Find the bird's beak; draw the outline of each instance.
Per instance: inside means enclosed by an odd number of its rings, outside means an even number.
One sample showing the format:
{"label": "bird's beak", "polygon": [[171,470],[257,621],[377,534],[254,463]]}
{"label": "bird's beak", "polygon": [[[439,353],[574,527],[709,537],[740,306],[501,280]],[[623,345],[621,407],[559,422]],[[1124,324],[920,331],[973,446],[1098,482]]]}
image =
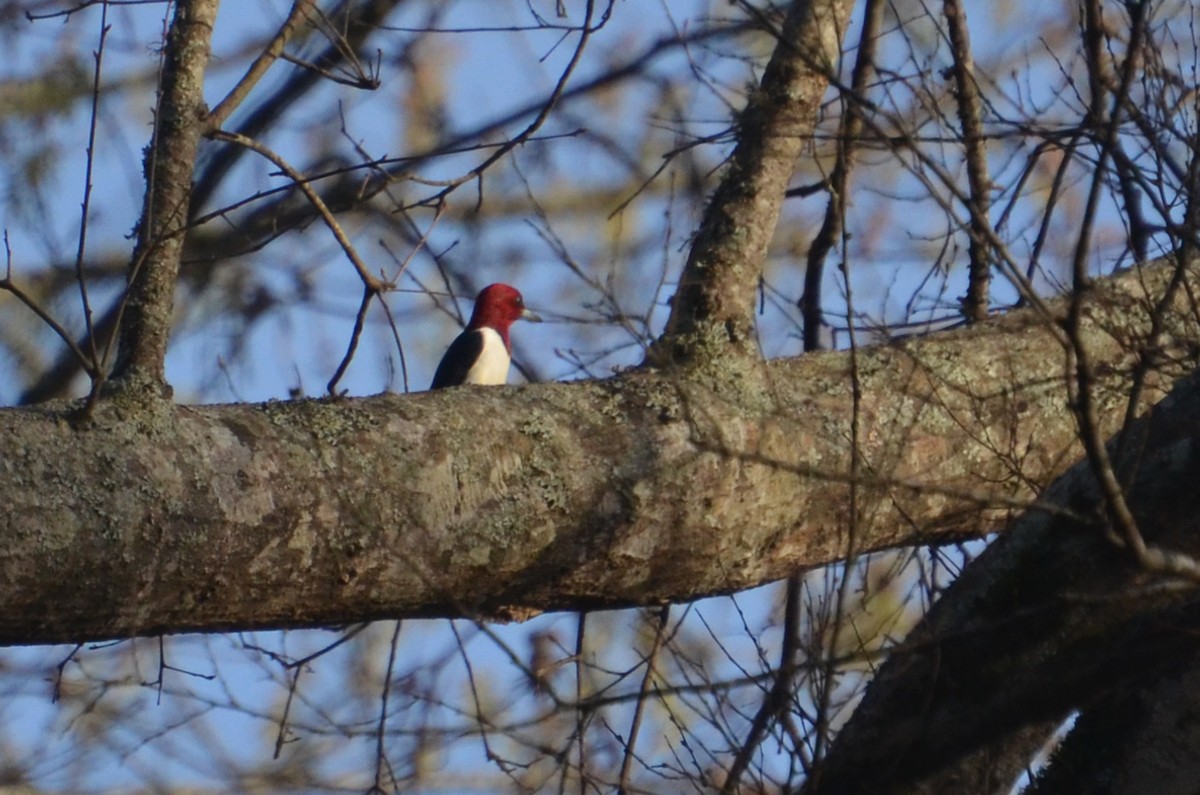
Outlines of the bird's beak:
{"label": "bird's beak", "polygon": [[524,309],[521,314],[521,318],[532,322],[543,322],[543,320],[540,316],[528,309]]}

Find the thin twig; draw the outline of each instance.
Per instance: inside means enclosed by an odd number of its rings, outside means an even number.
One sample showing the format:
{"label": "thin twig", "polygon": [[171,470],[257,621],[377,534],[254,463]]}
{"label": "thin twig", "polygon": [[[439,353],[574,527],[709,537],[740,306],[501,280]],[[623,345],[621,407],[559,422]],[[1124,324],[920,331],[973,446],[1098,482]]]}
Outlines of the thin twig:
{"label": "thin twig", "polygon": [[99,40],[97,48],[93,53],[95,65],[91,98],[88,138],[85,161],[84,189],[81,204],[81,214],[75,266],[76,277],[79,290],[86,331],[85,340],[89,347],[89,353],[93,368],[92,379],[92,394],[97,391],[104,376],[104,371],[99,365],[99,354],[95,340],[92,309],[83,270],[92,188],[92,179],[95,157],[95,146],[99,112],[100,83],[105,47],[111,26],[107,22],[108,4],[103,4],[101,14]]}
{"label": "thin twig", "polygon": [[[1130,6],[1131,27],[1127,53],[1111,112],[1105,121],[1100,95],[1093,97],[1092,117],[1097,124],[1104,122],[1099,143],[1100,151],[1086,205],[1072,263],[1073,291],[1067,318],[1064,323],[1071,345],[1067,351],[1075,374],[1067,378],[1068,391],[1089,463],[1103,495],[1109,521],[1115,523],[1122,544],[1127,547],[1139,565],[1150,570],[1200,581],[1200,562],[1184,554],[1148,545],[1125,498],[1124,490],[1102,438],[1093,387],[1095,379],[1095,370],[1079,330],[1082,320],[1084,297],[1090,285],[1086,264],[1091,236],[1108,159],[1116,144],[1125,98],[1131,89],[1146,31],[1148,2],[1144,0]],[[1089,26],[1099,26],[1099,7],[1091,0],[1087,7]],[[1097,74],[1102,64],[1089,61],[1089,69]],[[1098,76],[1093,82],[1100,84]]]}
{"label": "thin twig", "polygon": [[642,679],[628,735],[625,742],[625,749],[619,776],[618,795],[626,795],[629,791],[629,783],[638,735],[651,689],[657,674],[657,658],[665,637],[670,615],[670,603],[663,605],[660,609],[652,646],[645,659],[646,669]]}
{"label": "thin twig", "polygon": [[[410,388],[406,357],[403,345],[395,318],[391,310],[381,294],[380,299],[380,305],[383,310],[393,337],[398,353],[400,361],[402,381],[402,392],[408,393]],[[389,378],[390,383],[393,378]],[[394,379],[394,370],[392,376]]]}
{"label": "thin twig", "polygon": [[[546,121],[565,93],[567,84],[582,58],[584,50],[589,42],[592,34],[605,25],[610,15],[614,0],[610,0],[598,23],[593,24],[595,13],[595,0],[587,0],[583,20],[580,26],[580,39],[567,66],[565,67],[549,97],[544,103],[535,117],[519,134],[509,140],[467,173],[448,182],[447,186],[435,197],[439,201],[460,185],[474,179],[481,179],[484,172],[492,165],[512,150],[529,139]],[[480,190],[477,208],[482,205],[482,184]]]}
{"label": "thin twig", "polygon": [[387,710],[392,680],[392,676],[402,625],[402,621],[396,621],[391,641],[388,660],[381,698],[380,713],[376,737],[376,767],[374,785],[368,792],[381,794],[385,792],[382,783],[383,772],[386,762],[386,757],[384,749],[384,742],[386,730]]}
{"label": "thin twig", "polygon": [[[576,640],[574,657],[575,677],[575,696],[577,704],[583,705],[584,701],[583,693],[584,689],[584,670],[585,632],[587,616],[587,612],[581,611],[578,616],[576,631]],[[578,752],[579,795],[586,795],[588,758],[586,750],[585,735],[587,721],[586,716],[591,714],[590,710],[577,707],[574,711],[576,719],[576,736]]]}
{"label": "thin twig", "polygon": [[6,258],[6,267],[4,279],[0,279],[0,289],[9,293],[36,315],[62,340],[78,361],[81,367],[90,377],[95,378],[95,368],[94,361],[88,358],[65,328],[56,320],[31,297],[15,284],[12,279],[12,253],[7,229],[2,232]]}
{"label": "thin twig", "polygon": [[990,278],[990,247],[982,227],[989,227],[990,185],[986,145],[982,125],[982,106],[979,89],[974,74],[974,65],[964,7],[961,0],[944,0],[944,10],[954,63],[955,90],[963,136],[971,203],[969,245],[969,284],[962,311],[968,322],[977,322],[988,317]]}
{"label": "thin twig", "polygon": [[256,140],[238,133],[221,130],[213,130],[209,135],[214,139],[236,144],[259,154],[278,167],[306,197],[319,214],[357,271],[366,288],[373,293],[381,292],[391,286],[371,274],[331,211],[319,194],[302,174],[271,149]]}
{"label": "thin twig", "polygon": [[[469,657],[466,652],[464,644],[455,621],[450,621],[449,626],[455,638],[460,657],[466,670],[469,685],[475,709],[475,718],[487,760],[495,764],[506,776],[512,776],[512,767],[509,762],[494,752],[490,744],[488,726],[490,722],[485,715],[483,705],[479,695],[474,669]],[[476,622],[476,626],[482,628],[482,625]]]}
{"label": "thin twig", "polygon": [[743,776],[773,721],[786,710],[792,699],[792,682],[797,669],[795,662],[799,647],[800,601],[802,578],[799,574],[789,578],[785,591],[784,637],[780,654],[780,666],[772,677],[771,685],[753,719],[722,785],[721,795],[732,795],[737,789]]}
{"label": "thin twig", "polygon": [[76,655],[83,647],[83,643],[78,643],[73,648],[56,666],[56,674],[52,694],[52,703],[57,703],[61,700],[64,674],[66,666],[74,659]]}
{"label": "thin twig", "polygon": [[315,0],[295,0],[287,17],[271,41],[250,66],[239,81],[209,114],[207,121],[210,130],[219,129],[227,118],[237,109],[265,74],[275,60],[284,54],[284,48],[295,34],[301,23],[313,9]]}
{"label": "thin twig", "polygon": [[345,632],[337,640],[302,658],[294,660],[287,660],[281,655],[270,650],[250,644],[243,644],[245,648],[261,652],[282,665],[285,671],[293,671],[283,712],[280,718],[274,750],[273,758],[278,759],[285,744],[292,741],[287,739],[287,727],[291,706],[298,687],[298,683],[302,672],[309,663],[344,644],[362,632],[368,625],[364,623],[355,626]]}
{"label": "thin twig", "polygon": [[336,369],[334,374],[327,385],[327,392],[334,397],[338,397],[337,388],[338,384],[344,375],[357,349],[365,324],[365,319],[371,300],[378,294],[369,286],[365,286],[359,309],[357,313],[346,353]]}
{"label": "thin twig", "polygon": [[[797,304],[801,311],[804,351],[814,351],[821,347],[820,335],[823,318],[821,297],[825,262],[836,241],[842,236],[849,179],[854,166],[856,149],[863,130],[863,106],[855,102],[847,102],[837,138],[837,157],[831,175],[819,184],[828,190],[829,198],[822,224],[809,249],[806,264],[804,290]],[[861,97],[874,70],[874,58],[886,4],[883,0],[868,0],[864,14],[864,24],[849,90]],[[797,195],[790,191],[787,195]]]}
{"label": "thin twig", "polygon": [[[828,635],[828,642],[822,651],[820,689],[815,719],[815,735],[812,753],[813,763],[810,780],[814,789],[822,774],[821,760],[832,739],[830,714],[832,696],[838,667],[837,648],[849,599],[852,563],[859,553],[858,546],[860,514],[859,509],[859,488],[863,460],[861,450],[861,432],[863,391],[858,359],[859,343],[853,324],[848,322],[851,394],[852,404],[849,455],[848,512],[847,529],[841,575],[834,599],[833,625]],[[854,293],[849,271],[849,258],[844,255],[841,264],[847,321],[854,317]]]}
{"label": "thin twig", "polygon": [[291,706],[298,686],[298,682],[303,669],[297,666],[294,670],[283,712],[280,718],[273,755],[273,759],[279,759],[284,744],[291,741],[286,739],[287,727]]}
{"label": "thin twig", "polygon": [[[327,385],[327,391],[332,396],[337,396],[336,388],[346,371],[357,349],[365,324],[366,313],[373,298],[378,296],[387,318],[400,355],[405,392],[408,391],[407,367],[403,347],[395,321],[390,309],[379,293],[366,286],[352,332],[347,352]],[[395,285],[407,269],[413,258],[427,243],[428,238],[442,216],[446,206],[444,202],[438,204],[436,213],[428,228],[414,246],[401,264],[397,272],[388,284]]]}
{"label": "thin twig", "polygon": [[[172,665],[166,662],[165,653],[160,659],[160,673],[166,671],[171,671],[206,681],[212,681],[216,679],[217,674],[206,674]],[[165,636],[159,635],[160,651],[165,652]]]}

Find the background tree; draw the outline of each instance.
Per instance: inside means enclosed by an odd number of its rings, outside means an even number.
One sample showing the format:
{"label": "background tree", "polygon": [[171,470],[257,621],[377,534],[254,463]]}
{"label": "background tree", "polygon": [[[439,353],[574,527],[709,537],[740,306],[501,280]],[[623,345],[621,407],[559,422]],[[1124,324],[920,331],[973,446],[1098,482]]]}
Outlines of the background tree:
{"label": "background tree", "polygon": [[[816,2],[634,6],[592,1],[497,4],[296,0],[291,6],[187,3],[24,3],[1,16],[9,56],[0,88],[7,264],[0,327],[7,373],[3,421],[3,642],[73,644],[5,652],[4,781],[37,789],[960,792],[1010,791],[1056,735],[1068,734],[1033,790],[1191,790],[1195,555],[1195,291],[1197,46],[1190,3],[1086,1],[1077,6]],[[404,397],[424,387],[467,297],[494,279],[516,283],[553,327],[519,330],[517,359],[527,380],[572,382]]]}

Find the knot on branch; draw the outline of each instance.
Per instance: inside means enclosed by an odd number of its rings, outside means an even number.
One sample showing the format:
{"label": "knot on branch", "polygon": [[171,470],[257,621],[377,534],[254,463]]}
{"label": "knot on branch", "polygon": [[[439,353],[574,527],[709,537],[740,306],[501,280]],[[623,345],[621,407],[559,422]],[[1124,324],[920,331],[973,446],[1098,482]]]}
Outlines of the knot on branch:
{"label": "knot on branch", "polygon": [[175,410],[172,387],[155,374],[141,368],[131,368],[120,375],[105,381],[101,387],[98,400],[88,400],[83,409],[84,418],[92,420],[97,412],[111,415],[123,421],[134,423],[140,427],[149,428],[173,421]]}
{"label": "knot on branch", "polygon": [[693,322],[688,330],[681,333],[668,333],[657,339],[648,351],[644,365],[676,375],[681,380],[710,390],[726,400],[753,409],[768,409],[775,404],[765,389],[765,365],[757,349],[751,330],[742,328],[733,320],[709,320]]}

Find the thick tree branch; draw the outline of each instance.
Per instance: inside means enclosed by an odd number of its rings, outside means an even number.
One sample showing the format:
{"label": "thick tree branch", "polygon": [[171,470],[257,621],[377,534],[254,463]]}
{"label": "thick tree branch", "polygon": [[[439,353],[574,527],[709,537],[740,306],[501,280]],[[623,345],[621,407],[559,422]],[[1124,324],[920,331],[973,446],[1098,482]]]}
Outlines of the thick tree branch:
{"label": "thick tree branch", "polygon": [[[181,408],[148,431],[102,402],[93,425],[76,430],[58,412],[26,409],[0,412],[2,560],[0,643],[58,642],[173,631],[336,624],[381,617],[452,615],[503,616],[538,610],[642,604],[738,590],[838,558],[845,515],[846,448],[851,420],[847,353],[830,352],[771,364],[767,371],[771,411],[731,404],[705,388],[668,376],[640,372],[607,381],[483,389],[348,401]],[[863,433],[859,550],[959,538],[1000,530],[1013,512],[1080,456],[1066,399],[1063,350],[1054,333],[1032,313],[1015,313],[971,328],[858,351]],[[1124,415],[1127,379],[1155,297],[1165,291],[1172,270],[1159,266],[1125,274],[1093,290],[1081,330],[1098,365],[1095,392],[1105,433],[1114,433]],[[1184,306],[1165,323],[1157,356],[1187,370],[1200,358],[1200,330]],[[1146,401],[1157,400],[1172,372],[1147,379]]]}

